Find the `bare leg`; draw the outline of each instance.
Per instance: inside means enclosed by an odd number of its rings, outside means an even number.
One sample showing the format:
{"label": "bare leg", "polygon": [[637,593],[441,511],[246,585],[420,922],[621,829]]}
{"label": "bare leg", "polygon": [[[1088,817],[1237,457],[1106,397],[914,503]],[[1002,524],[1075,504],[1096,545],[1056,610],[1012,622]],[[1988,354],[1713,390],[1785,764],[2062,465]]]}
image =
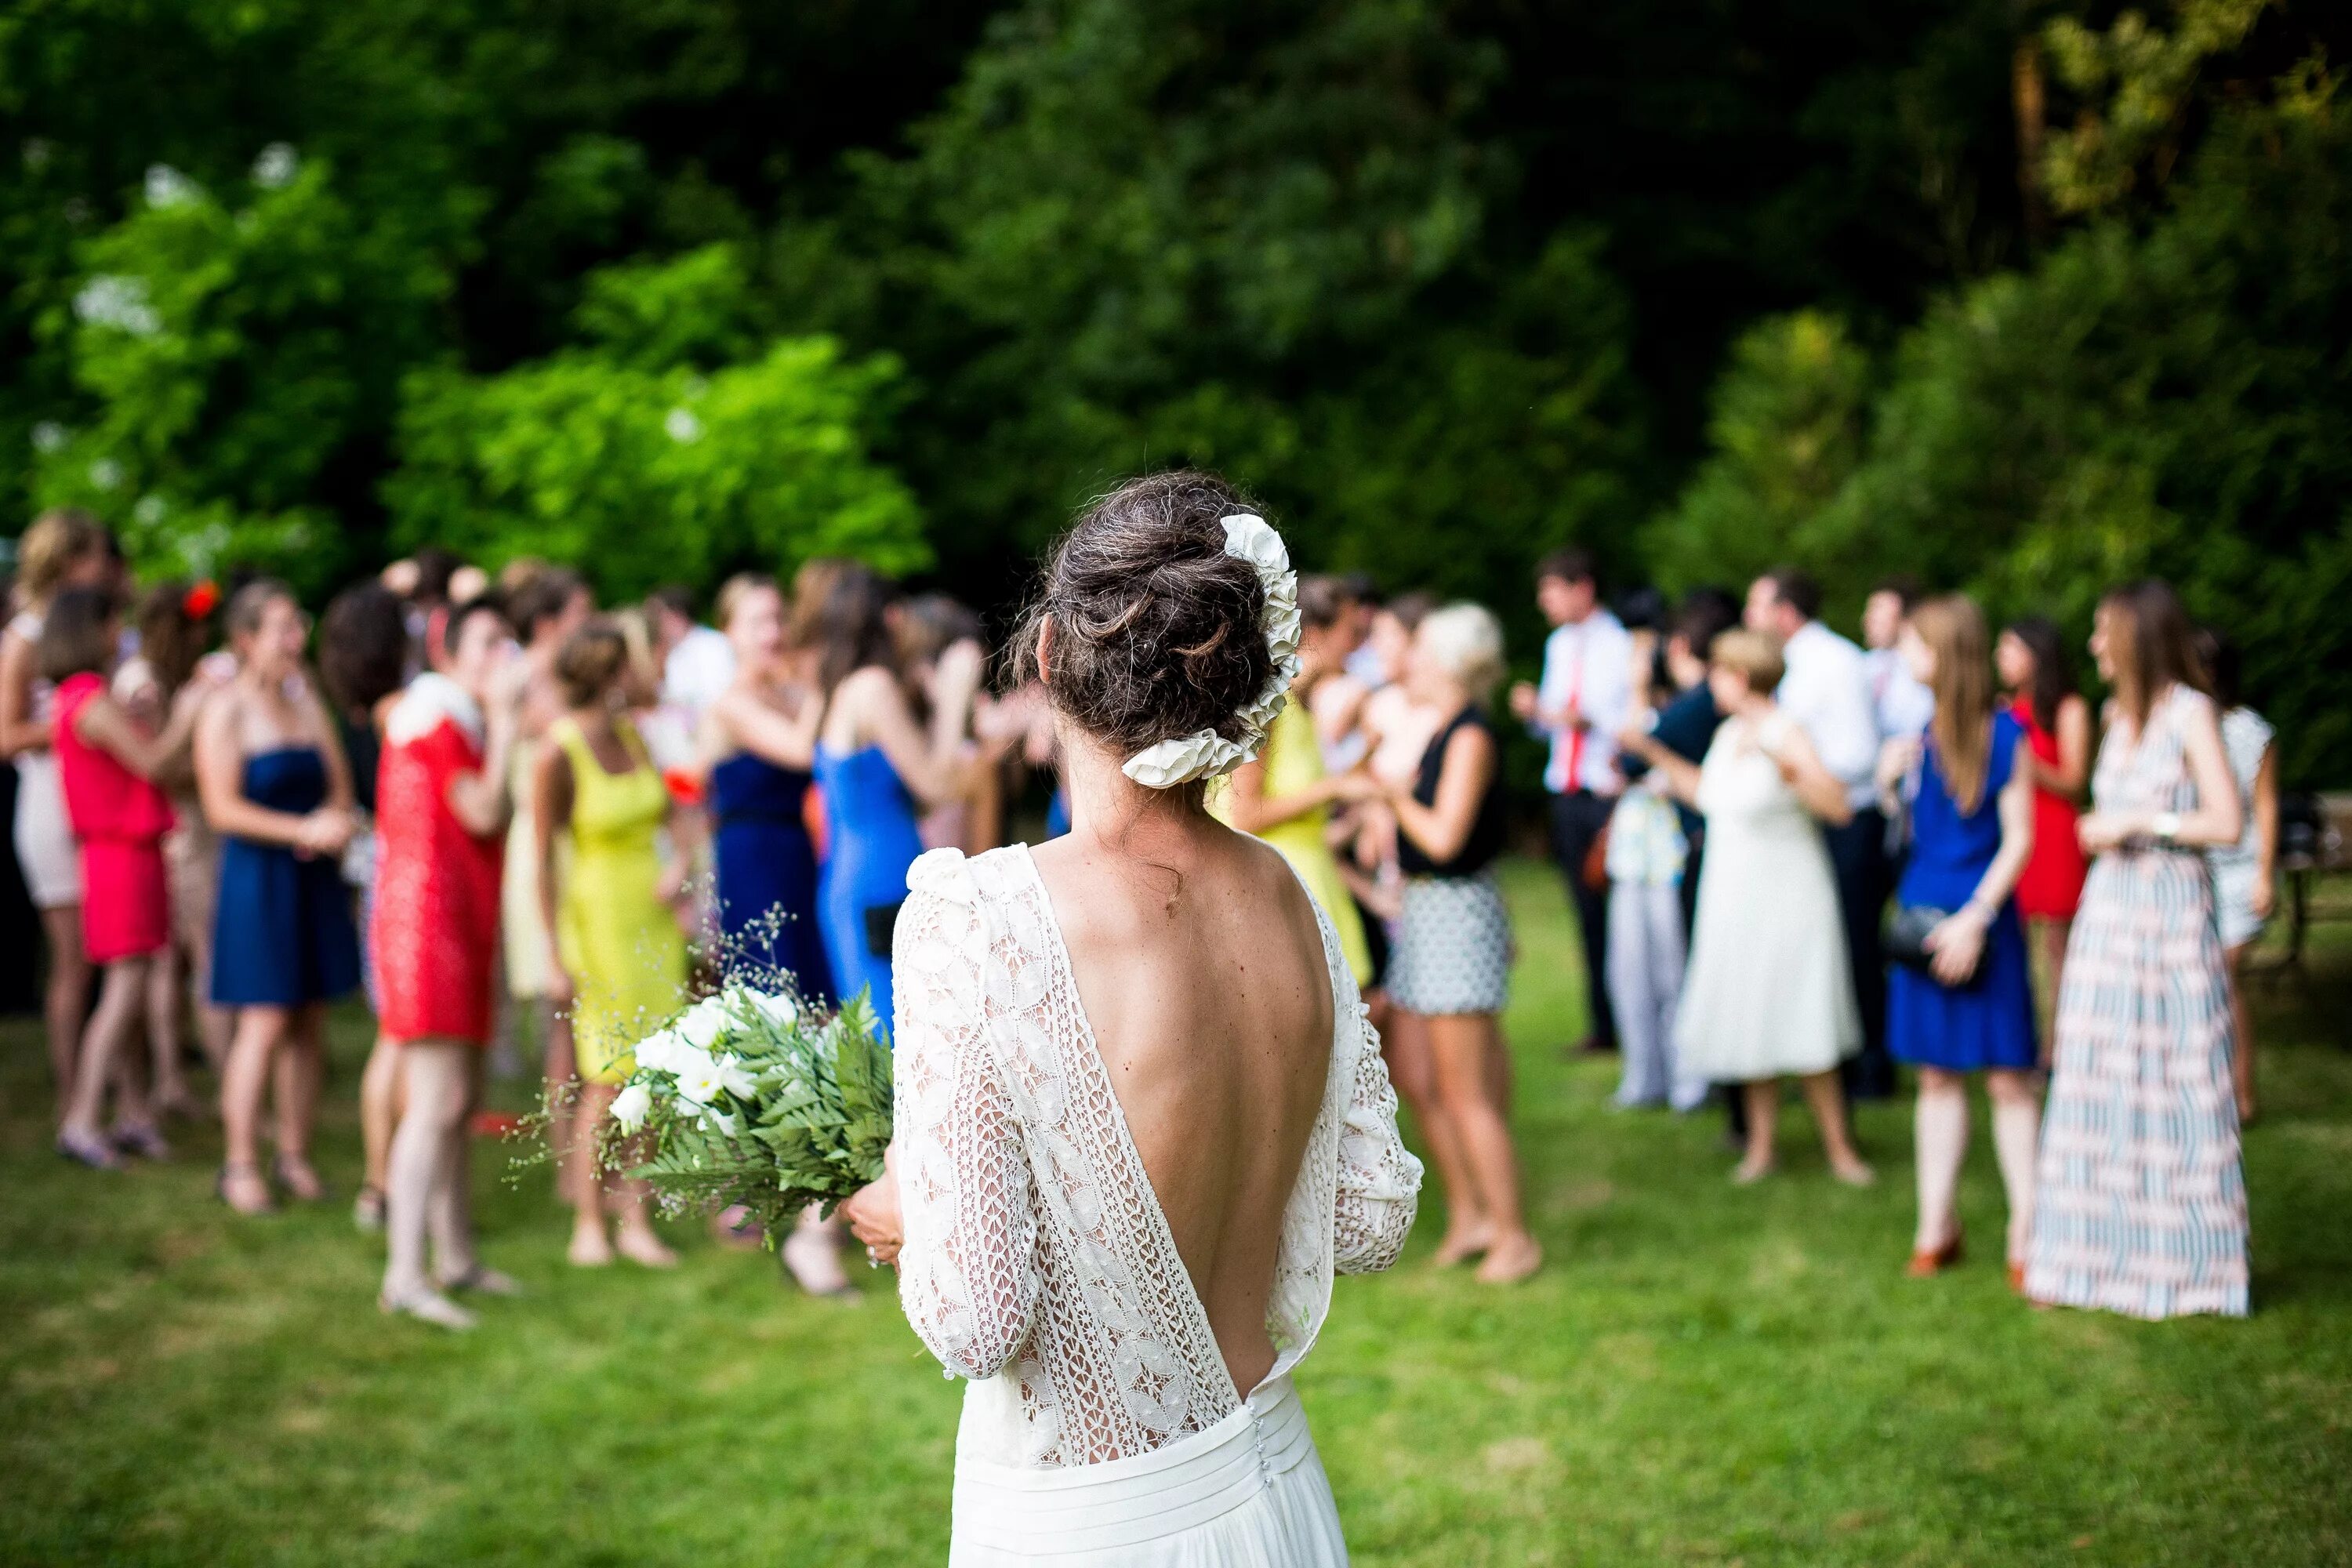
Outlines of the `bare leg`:
{"label": "bare leg", "polygon": [[1777,1078],[1749,1081],[1741,1087],[1747,1115],[1747,1150],[1743,1159],[1733,1173],[1733,1182],[1748,1185],[1772,1172],[1775,1162],[1774,1151],[1780,1086]]}
{"label": "bare leg", "polygon": [[1968,1142],[1969,1109],[1965,1080],[1960,1075],[1928,1067],[1921,1067],[1915,1116],[1918,1212],[1913,1251],[1916,1257],[1932,1255],[1946,1247],[1959,1234],[1956,1208],[1957,1186]]}
{"label": "bare leg", "polygon": [[466,1047],[439,1039],[411,1042],[392,1058],[406,1089],[405,1105],[389,1151],[386,1204],[387,1263],[381,1291],[383,1305],[452,1328],[471,1327],[471,1317],[436,1290],[426,1273],[427,1238],[438,1187],[448,1174],[447,1146],[461,1136],[469,1089]]}
{"label": "bare leg", "polygon": [[2234,1032],[2231,1072],[2241,1125],[2254,1121],[2258,1110],[2255,1089],[2255,1038],[2244,984],[2244,962],[2252,942],[2229,948],[2225,954]]}
{"label": "bare leg", "polygon": [[[546,998],[533,998],[530,1004],[538,1015],[543,1044],[543,1095],[556,1168],[556,1186],[558,1200],[577,1207],[582,1200],[579,1189],[588,1166],[578,1147],[578,1101],[583,1091],[578,1078],[573,1035],[569,1019],[556,1011]],[[593,1129],[593,1118],[583,1124]]]}
{"label": "bare leg", "polygon": [[1465,1014],[1428,1017],[1425,1021],[1433,1053],[1438,1101],[1457,1131],[1470,1183],[1494,1233],[1479,1278],[1497,1282],[1524,1277],[1540,1265],[1541,1251],[1523,1221],[1517,1154],[1500,1105],[1495,1100],[1492,1054],[1501,1050],[1494,1014]]}
{"label": "bare leg", "polygon": [[2032,1074],[1998,1070],[1988,1073],[1987,1085],[1991,1103],[1993,1139],[2009,1208],[2005,1257],[2013,1268],[2021,1268],[2030,1237],[2034,1201],[2041,1103]]}
{"label": "bare leg", "polygon": [[370,1192],[381,1198],[388,1194],[387,1163],[391,1142],[404,1112],[400,1100],[405,1079],[400,1066],[401,1045],[379,1031],[362,1072],[360,1087],[360,1118],[363,1142],[363,1196]]}
{"label": "bare leg", "polygon": [[117,1077],[122,1050],[134,1036],[145,1001],[148,963],[142,957],[110,963],[105,968],[100,1001],[75,1057],[74,1074],[58,1137],[59,1147],[85,1163],[111,1168],[120,1163],[100,1133],[100,1124],[107,1088]]}
{"label": "bare leg", "polygon": [[224,1071],[236,1023],[234,1010],[210,1002],[210,935],[207,922],[195,922],[199,928],[190,932],[187,949],[190,987],[198,1030],[198,1045],[216,1075]]}
{"label": "bare leg", "polygon": [[2042,948],[2046,984],[2039,999],[2038,1020],[2040,1025],[2039,1064],[2045,1071],[2051,1064],[2057,1002],[2063,980],[2064,960],[2071,934],[2071,920],[2047,917],[2034,921]]}
{"label": "bare leg", "polygon": [[41,920],[50,962],[44,998],[45,1023],[60,1125],[64,1122],[76,1081],[75,1064],[80,1044],[92,975],[82,942],[80,905],[76,904],[41,910]]}
{"label": "bare leg", "polygon": [[814,1296],[835,1296],[853,1290],[840,1259],[842,1227],[839,1222],[824,1220],[815,1205],[802,1212],[793,1229],[780,1247],[782,1261],[797,1285]]}
{"label": "bare leg", "polygon": [[182,1056],[181,1012],[182,977],[180,956],[175,949],[167,946],[149,962],[144,1009],[152,1068],[152,1092],[157,1113],[177,1117],[192,1114],[194,1103],[187,1088]]}
{"label": "bare leg", "polygon": [[1836,1068],[1804,1077],[1801,1081],[1823,1141],[1824,1147],[1833,1175],[1848,1185],[1868,1185],[1875,1181],[1875,1173],[1859,1156],[1850,1139],[1844,1098]]}
{"label": "bare leg", "polygon": [[[604,1161],[594,1137],[614,1093],[603,1085],[583,1084],[562,1091],[577,1098],[565,1122],[566,1134],[558,1145],[559,1186],[575,1208],[573,1232],[568,1250],[569,1260],[577,1267],[606,1267],[612,1263],[614,1254],[604,1214]],[[574,1136],[584,1146],[572,1148]],[[551,1048],[550,1080],[553,1082]],[[570,1180],[562,1173],[567,1170],[573,1173]]]}
{"label": "bare leg", "polygon": [[289,1010],[274,1006],[247,1006],[237,1011],[234,1034],[221,1079],[221,1099],[226,1144],[226,1159],[221,1179],[222,1197],[242,1214],[258,1214],[271,1207],[269,1192],[258,1162],[258,1135],[263,1100],[275,1056],[289,1025]]}
{"label": "bare leg", "polygon": [[1457,1131],[1438,1099],[1426,1018],[1391,1006],[1382,1036],[1383,1051],[1393,1083],[1420,1130],[1445,1196],[1448,1224],[1434,1259],[1443,1266],[1465,1261],[1485,1251],[1493,1239],[1493,1229],[1467,1166]]}
{"label": "bare leg", "polygon": [[275,1079],[278,1174],[296,1197],[306,1202],[320,1201],[326,1191],[309,1158],[309,1147],[324,1075],[322,1004],[307,1004],[291,1011],[286,1034],[277,1056]]}
{"label": "bare leg", "polygon": [[[648,1268],[674,1267],[677,1256],[662,1242],[651,1225],[649,1191],[645,1183],[620,1177],[599,1146],[598,1138],[617,1093],[617,1086],[593,1083],[583,1085],[573,1122],[582,1143],[576,1153],[579,1172],[573,1237],[569,1255],[573,1264],[589,1268],[609,1264],[615,1253]],[[604,1222],[608,1194],[618,1222],[609,1237]]]}

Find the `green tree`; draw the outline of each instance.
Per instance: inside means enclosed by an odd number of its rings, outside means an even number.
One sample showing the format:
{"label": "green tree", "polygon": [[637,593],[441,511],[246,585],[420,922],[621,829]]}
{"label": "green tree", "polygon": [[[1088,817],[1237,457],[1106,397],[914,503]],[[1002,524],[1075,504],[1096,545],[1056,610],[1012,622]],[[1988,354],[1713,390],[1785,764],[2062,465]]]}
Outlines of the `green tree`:
{"label": "green tree", "polygon": [[1707,432],[1710,450],[1674,506],[1649,528],[1644,543],[1661,584],[1679,591],[1702,584],[1738,585],[1786,559],[1836,560],[1841,552],[1822,533],[1825,510],[1861,462],[1867,401],[1873,389],[1874,365],[1838,317],[1810,310],[1764,320],[1741,335],[1712,397]]}
{"label": "green tree", "polygon": [[388,426],[400,374],[434,347],[433,317],[452,284],[427,240],[383,217],[365,223],[336,191],[330,169],[280,143],[263,150],[235,207],[167,166],[150,170],[142,207],[84,247],[85,279],[68,304],[50,307],[37,324],[42,341],[60,343],[89,413],[86,423],[38,426],[33,490],[44,504],[79,503],[120,521],[135,563],[203,574],[233,561],[266,567],[320,587],[349,567],[334,515],[317,502],[321,479]]}
{"label": "green tree", "polygon": [[919,571],[931,561],[913,495],[871,455],[872,437],[890,402],[898,367],[885,356],[847,362],[828,337],[799,337],[754,345],[739,360],[721,357],[740,340],[742,268],[721,247],[658,266],[636,266],[592,278],[580,317],[592,342],[486,378],[444,368],[417,373],[406,385],[399,428],[400,466],[384,488],[398,542],[447,545],[491,565],[525,554],[574,563],[609,596],[632,596],[665,581],[704,582],[744,566],[784,573],[812,555],[855,555],[893,574]]}

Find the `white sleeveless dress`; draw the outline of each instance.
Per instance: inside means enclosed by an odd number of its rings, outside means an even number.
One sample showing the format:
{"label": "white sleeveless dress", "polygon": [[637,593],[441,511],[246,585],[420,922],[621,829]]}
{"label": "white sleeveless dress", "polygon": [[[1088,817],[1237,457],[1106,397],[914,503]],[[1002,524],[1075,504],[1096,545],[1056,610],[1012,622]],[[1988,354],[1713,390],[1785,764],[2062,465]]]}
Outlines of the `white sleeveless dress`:
{"label": "white sleeveless dress", "polygon": [[1742,1082],[1827,1070],[1858,1050],[1864,1034],[1843,939],[1833,873],[1822,831],[1780,773],[1770,753],[1794,723],[1777,709],[1755,721],[1734,718],[1719,727],[1703,763],[1696,804],[1706,824],[1694,932],[1675,1025],[1676,1055],[1683,1071],[1717,1082]]}
{"label": "white sleeveless dress", "polygon": [[1086,1017],[1045,890],[1024,846],[968,858],[950,848],[917,859],[895,936],[897,1101],[904,1237],[899,1288],[909,1323],[950,1374],[970,1378],[958,1439],[950,1564],[954,1567],[1320,1568],[1347,1562],[1335,1504],[1289,1375],[1309,1351],[1328,1311],[1334,1272],[1377,1272],[1393,1263],[1413,1219],[1422,1167],[1401,1144],[1387,1070],[1328,919],[1318,909],[1337,1020],[1326,1092],[1285,1218],[1267,1321],[1278,1360],[1247,1395],[1234,1386],[1131,1138]]}

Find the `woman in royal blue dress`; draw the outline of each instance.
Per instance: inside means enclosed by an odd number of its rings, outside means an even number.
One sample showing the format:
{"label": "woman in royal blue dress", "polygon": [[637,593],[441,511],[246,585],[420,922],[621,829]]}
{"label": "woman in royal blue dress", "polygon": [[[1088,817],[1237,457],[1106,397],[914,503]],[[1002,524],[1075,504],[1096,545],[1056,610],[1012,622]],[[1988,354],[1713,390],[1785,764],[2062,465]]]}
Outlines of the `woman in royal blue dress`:
{"label": "woman in royal blue dress", "polygon": [[298,1198],[315,1202],[325,1191],[307,1154],[323,1070],[324,1004],[357,988],[361,978],[356,931],[338,859],[355,830],[352,783],[332,718],[300,661],[310,627],[287,587],[264,579],[244,586],[231,601],[226,622],[238,669],[234,680],[206,701],[194,742],[199,795],[206,823],[221,838],[210,999],[237,1012],[220,1089],[227,1154],[218,1183],[221,1198],[242,1214],[258,1214],[271,1207],[270,1187],[258,1164],[258,1125],[265,1092],[275,1075],[277,1154],[272,1174]]}
{"label": "woman in royal blue dress", "polygon": [[803,816],[822,702],[795,675],[782,591],[769,576],[746,574],[729,580],[717,600],[718,620],[735,655],[736,676],[704,716],[702,741],[709,769],[722,969],[762,987],[786,984],[803,999],[829,1005],[835,997],[818,917],[816,858]]}
{"label": "woman in royal blue dress", "polygon": [[1951,595],[1915,608],[1899,638],[1900,658],[1935,696],[1935,714],[1927,734],[1917,742],[1891,742],[1880,773],[1884,785],[1916,777],[1910,856],[1897,892],[1897,904],[1914,926],[1940,914],[1923,940],[1925,963],[1895,963],[1890,975],[1888,1036],[1892,1054],[1919,1070],[1916,1128],[1919,1215],[1909,1273],[1930,1277],[1958,1260],[1962,1244],[1955,1195],[1969,1137],[1968,1075],[1983,1072],[1991,1103],[1995,1150],[2010,1206],[2006,1250],[2012,1289],[2018,1288],[2031,1221],[2039,1121],[2034,1014],[2026,945],[2012,893],[2033,848],[2032,770],[2021,763],[2028,740],[2016,717],[1994,707],[1990,641],[1983,613],[1967,597]]}
{"label": "woman in royal blue dress", "polygon": [[820,925],[835,992],[845,1001],[865,993],[885,1029],[892,1018],[891,942],[897,911],[907,896],[907,870],[923,849],[917,823],[921,810],[964,795],[968,723],[984,663],[977,646],[960,642],[941,654],[925,699],[902,671],[888,622],[891,591],[885,579],[857,562],[829,560],[809,563],[795,580],[794,640],[814,652],[824,708],[814,756],[814,775],[824,797],[827,847],[819,883]]}

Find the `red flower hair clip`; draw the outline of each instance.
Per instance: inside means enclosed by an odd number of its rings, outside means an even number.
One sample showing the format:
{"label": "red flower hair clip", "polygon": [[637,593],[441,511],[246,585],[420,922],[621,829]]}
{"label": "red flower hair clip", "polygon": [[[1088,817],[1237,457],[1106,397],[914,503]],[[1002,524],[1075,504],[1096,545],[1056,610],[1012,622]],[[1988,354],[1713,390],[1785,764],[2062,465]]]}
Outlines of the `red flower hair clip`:
{"label": "red flower hair clip", "polygon": [[186,617],[194,621],[201,621],[206,618],[219,604],[221,595],[217,584],[209,578],[194,584],[184,595],[181,607]]}

